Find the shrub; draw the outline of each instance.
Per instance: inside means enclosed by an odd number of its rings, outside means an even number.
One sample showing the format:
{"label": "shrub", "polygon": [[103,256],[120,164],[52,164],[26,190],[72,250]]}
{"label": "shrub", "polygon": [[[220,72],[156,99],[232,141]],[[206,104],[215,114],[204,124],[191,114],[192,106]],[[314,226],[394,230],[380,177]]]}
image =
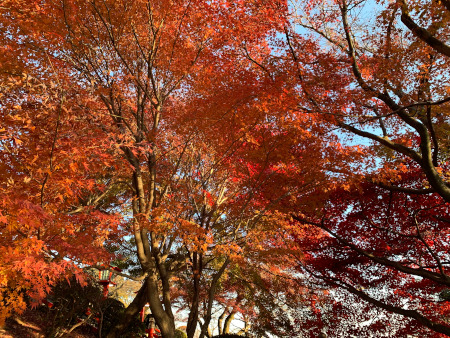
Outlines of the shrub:
{"label": "shrub", "polygon": [[[53,307],[47,310],[46,320],[48,324],[46,332],[47,336],[57,336],[69,329],[82,320],[87,322],[77,329],[94,331],[99,329],[100,319],[102,319],[101,326],[102,336],[106,335],[118,321],[124,312],[125,306],[119,300],[112,298],[104,299],[102,289],[96,281],[88,280],[87,286],[81,286],[73,277],[68,283],[65,279],[59,283],[52,289],[51,296],[47,297],[53,302]],[[127,335],[139,334],[143,334],[145,330],[144,326],[137,317],[127,331]],[[92,315],[87,321],[87,312],[88,308]]]}
{"label": "shrub", "polygon": [[175,338],[187,338],[187,334],[183,331],[178,329],[175,332]]}

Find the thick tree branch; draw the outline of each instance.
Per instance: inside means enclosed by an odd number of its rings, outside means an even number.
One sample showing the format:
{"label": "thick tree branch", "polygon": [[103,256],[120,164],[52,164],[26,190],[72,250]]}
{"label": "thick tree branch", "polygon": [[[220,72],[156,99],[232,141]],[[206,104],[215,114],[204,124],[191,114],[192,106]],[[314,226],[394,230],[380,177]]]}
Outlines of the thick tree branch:
{"label": "thick tree branch", "polygon": [[386,258],[379,256],[373,254],[362,249],[356,245],[348,241],[341,236],[324,225],[324,222],[319,223],[308,220],[294,215],[293,219],[302,223],[314,225],[322,229],[327,232],[334,237],[340,242],[354,251],[359,254],[379,264],[393,268],[404,273],[422,277],[442,285],[450,286],[450,281],[449,276],[440,274],[432,271],[426,270],[422,268],[412,268],[404,265],[398,262],[392,261]]}
{"label": "thick tree branch", "polygon": [[435,193],[435,190],[432,188],[426,188],[420,189],[401,187],[388,185],[381,182],[372,182],[376,185],[382,188],[387,190],[401,192],[409,194],[413,194],[422,195],[428,194]]}
{"label": "thick tree branch", "polygon": [[[412,33],[420,39],[438,52],[450,58],[450,47],[438,39],[433,36],[429,31],[423,28],[416,24],[412,18],[410,17],[406,0],[400,0],[402,13],[401,17],[401,21],[410,29]],[[444,1],[443,3],[446,7],[449,6],[448,1]]]}
{"label": "thick tree branch", "polygon": [[297,258],[298,261],[302,268],[314,277],[324,281],[328,284],[334,286],[341,288],[378,307],[391,312],[399,314],[406,317],[411,318],[417,321],[421,324],[436,332],[443,333],[450,336],[450,326],[441,324],[433,321],[424,316],[417,311],[403,308],[383,302],[372,297],[363,291],[358,289],[352,285],[339,279],[321,274],[316,273],[307,267]]}

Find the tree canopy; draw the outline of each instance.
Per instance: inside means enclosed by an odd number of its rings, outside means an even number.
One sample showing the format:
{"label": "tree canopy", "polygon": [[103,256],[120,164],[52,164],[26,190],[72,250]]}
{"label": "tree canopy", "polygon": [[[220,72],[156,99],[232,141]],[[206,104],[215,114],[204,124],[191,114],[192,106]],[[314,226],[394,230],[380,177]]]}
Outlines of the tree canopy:
{"label": "tree canopy", "polygon": [[[139,291],[107,335],[118,338],[147,302],[163,337],[175,337],[177,310],[184,314],[188,338],[229,334],[231,321],[243,320],[239,334],[316,337],[321,333],[354,334],[366,329],[368,334],[450,336],[449,315],[449,198],[449,35],[450,3],[445,0],[376,0],[283,1],[111,0],[4,0],[0,7],[0,322],[40,303],[61,280],[74,278],[83,285],[88,270],[114,261],[123,267],[122,277],[139,282]],[[389,317],[394,319],[389,330],[383,326]],[[378,310],[380,315],[373,320],[366,316]]]}

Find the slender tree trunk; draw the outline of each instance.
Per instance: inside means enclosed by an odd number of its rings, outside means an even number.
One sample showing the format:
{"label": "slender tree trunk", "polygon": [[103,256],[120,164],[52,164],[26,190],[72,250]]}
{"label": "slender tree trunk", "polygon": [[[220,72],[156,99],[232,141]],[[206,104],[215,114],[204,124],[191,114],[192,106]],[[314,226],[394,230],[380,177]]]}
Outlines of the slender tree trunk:
{"label": "slender tree trunk", "polygon": [[199,315],[199,304],[200,284],[200,280],[202,265],[202,258],[201,254],[194,252],[193,257],[193,296],[189,316],[187,326],[187,330],[186,328],[188,338],[193,338],[195,334],[196,329]]}
{"label": "slender tree trunk", "polygon": [[[151,312],[155,319],[156,323],[161,331],[162,338],[174,338],[175,334],[175,327],[174,318],[169,305],[169,309],[165,309],[162,304],[160,299],[160,295],[158,285],[158,279],[156,273],[155,273],[148,277],[148,285],[147,294]],[[163,294],[166,292],[169,292],[169,290],[163,290]],[[164,294],[162,298],[167,297]]]}
{"label": "slender tree trunk", "polygon": [[104,317],[104,312],[101,308],[101,306],[99,310],[100,312],[99,325],[98,334],[99,338],[102,338],[103,323]]}
{"label": "slender tree trunk", "polygon": [[198,310],[199,304],[199,278],[195,276],[194,277],[194,291],[193,298],[190,311],[186,330],[188,338],[192,338],[194,337],[197,325],[199,312]]}
{"label": "slender tree trunk", "polygon": [[218,319],[218,325],[219,335],[223,334],[223,321],[225,317],[228,310],[228,308],[226,307],[223,312]]}
{"label": "slender tree trunk", "polygon": [[[205,336],[208,338],[212,338],[213,336],[213,335],[212,331],[210,327],[209,327],[204,331],[206,331]],[[201,329],[202,331],[204,326],[204,325],[205,324],[200,321],[202,320],[199,320],[198,323]]]}
{"label": "slender tree trunk", "polygon": [[250,325],[246,319],[244,323],[244,328],[240,330],[238,334],[242,335],[247,336],[247,333],[250,327]]}
{"label": "slender tree trunk", "polygon": [[236,312],[234,309],[227,317],[225,321],[223,330],[223,334],[227,334],[230,333],[230,325],[232,320],[233,320],[236,313]]}
{"label": "slender tree trunk", "polygon": [[209,289],[208,296],[208,303],[207,305],[206,314],[204,318],[204,324],[202,327],[201,333],[200,334],[200,338],[204,338],[206,335],[206,333],[210,323],[212,315],[212,307],[217,286],[218,282],[223,274],[225,270],[230,262],[230,258],[228,256],[227,258],[219,270],[214,276]]}

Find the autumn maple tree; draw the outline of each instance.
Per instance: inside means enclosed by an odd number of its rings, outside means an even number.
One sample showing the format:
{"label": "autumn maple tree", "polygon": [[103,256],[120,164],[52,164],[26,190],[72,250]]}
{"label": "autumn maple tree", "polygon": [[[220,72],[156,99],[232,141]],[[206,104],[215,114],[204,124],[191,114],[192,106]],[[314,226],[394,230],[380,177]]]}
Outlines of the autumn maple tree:
{"label": "autumn maple tree", "polygon": [[[441,296],[448,288],[448,204],[449,200],[448,165],[448,56],[448,2],[405,1],[368,3],[345,1],[314,2],[308,7],[298,7],[292,18],[292,26],[286,29],[286,48],[291,54],[293,74],[297,79],[304,99],[298,104],[304,112],[324,115],[323,122],[328,121],[330,130],[339,130],[340,136],[349,138],[346,148],[356,143],[365,156],[346,160],[335,173],[336,187],[331,189],[328,202],[318,208],[315,214],[300,211],[294,214],[294,219],[311,231],[309,236],[297,237],[300,244],[309,254],[299,260],[299,268],[331,286],[341,288],[374,306],[405,317],[405,325],[398,333],[424,332],[434,336],[448,335],[448,301]],[[294,30],[295,25],[309,31],[318,48],[313,57],[300,48],[306,39]]]}
{"label": "autumn maple tree", "polygon": [[[52,284],[62,277],[74,273],[81,279],[81,269],[71,264],[68,258],[80,263],[91,264],[110,259],[110,255],[102,248],[110,233],[116,232],[119,222],[115,215],[100,208],[99,203],[108,193],[110,178],[106,170],[99,174],[98,168],[108,163],[112,172],[114,165],[107,153],[97,156],[85,150],[102,147],[101,131],[92,126],[86,119],[79,115],[79,107],[90,100],[77,86],[68,82],[60,63],[42,50],[31,52],[26,31],[7,25],[14,17],[12,12],[2,12],[2,18],[1,103],[2,128],[1,135],[1,256],[1,322],[13,311],[19,312],[25,305],[23,295],[27,294],[35,304],[48,293]],[[72,142],[77,129],[78,142]],[[111,201],[118,201],[118,194]]]}
{"label": "autumn maple tree", "polygon": [[[92,241],[101,250],[105,241],[128,234],[133,234],[144,284],[116,331],[123,329],[131,317],[148,301],[164,337],[174,336],[174,322],[170,293],[171,279],[185,257],[173,259],[182,242],[188,247],[198,234],[193,229],[194,224],[188,219],[170,218],[178,200],[171,196],[176,193],[178,174],[185,162],[186,149],[203,136],[219,141],[220,130],[227,124],[209,122],[232,116],[237,139],[225,138],[226,142],[237,142],[264,118],[265,110],[250,108],[256,105],[266,79],[255,75],[247,58],[240,53],[242,44],[264,48],[264,40],[278,28],[286,9],[284,2],[253,3],[203,2],[92,1],[32,2],[9,1],[3,6],[2,26],[7,52],[16,44],[25,57],[5,71],[5,78],[15,80],[23,100],[7,88],[13,107],[3,106],[6,121],[20,115],[19,131],[5,138],[3,149],[11,166],[2,171],[7,175],[20,175],[21,182],[28,183],[29,179],[13,152],[25,158],[26,165],[34,164],[40,177],[35,183],[36,193],[16,187],[4,190],[6,200],[12,201],[12,190],[23,194],[22,199],[29,204],[28,210],[44,213],[33,219],[47,220],[47,212],[53,219],[43,226],[30,224],[22,218],[18,224],[33,228],[35,233],[22,233],[23,238],[37,242],[33,249],[45,264],[51,262],[64,273],[71,260],[79,265],[108,261],[108,252],[80,249]],[[38,94],[23,92],[21,77],[34,80]],[[18,247],[16,231],[10,231],[11,237],[5,241],[5,250]],[[58,273],[37,281],[46,291]],[[19,215],[5,205],[1,213],[14,218]],[[21,114],[11,114],[11,108],[17,112],[17,102],[28,109]],[[44,147],[33,141],[32,137],[41,137]],[[33,272],[43,275],[36,261]],[[12,186],[18,179],[8,178],[4,180]],[[13,223],[10,219],[4,219],[5,229]],[[34,144],[43,154],[31,152]],[[217,90],[221,95],[208,95],[211,90]],[[43,114],[41,126],[38,121],[39,114]],[[114,213],[122,213],[121,222]],[[69,243],[73,250],[65,253]],[[24,284],[26,290],[36,289]],[[42,292],[37,295],[38,300],[44,296]],[[20,144],[28,149],[22,152]],[[176,225],[176,232],[169,231]],[[223,101],[225,95],[231,99]]]}
{"label": "autumn maple tree", "polygon": [[324,327],[319,308],[343,309],[332,297],[344,291],[361,300],[360,310],[370,306],[402,316],[406,321],[393,330],[398,334],[448,334],[448,205],[450,194],[448,179],[448,115],[449,1],[307,1],[289,4],[282,0],[258,1],[166,1],[60,0],[38,1],[4,0],[0,8],[0,257],[0,321],[25,308],[27,297],[36,306],[59,280],[74,275],[82,283],[84,269],[117,260],[130,266],[122,275],[143,284],[109,336],[119,336],[147,302],[164,338],[175,336],[175,307],[186,310],[188,337],[209,335],[214,309],[220,309],[219,331],[228,332],[232,318],[238,315],[252,325],[245,328],[259,334],[317,336]]}

